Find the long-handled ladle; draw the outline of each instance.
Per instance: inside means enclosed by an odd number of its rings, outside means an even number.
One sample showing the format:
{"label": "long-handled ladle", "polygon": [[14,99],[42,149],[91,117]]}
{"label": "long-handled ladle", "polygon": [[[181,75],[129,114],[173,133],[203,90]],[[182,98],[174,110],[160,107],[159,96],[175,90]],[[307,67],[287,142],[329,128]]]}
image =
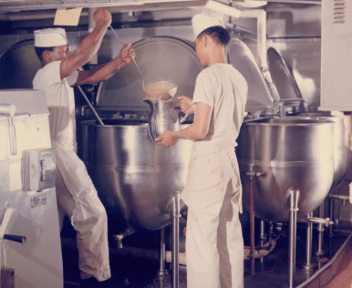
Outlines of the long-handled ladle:
{"label": "long-handled ladle", "polygon": [[[142,81],[143,89],[145,88],[144,81],[141,70],[140,69],[137,63],[133,57],[132,60],[134,63],[138,71],[140,77]],[[114,30],[112,26],[110,25],[109,27],[117,39],[119,42],[120,40],[120,38]]]}
{"label": "long-handled ladle", "polygon": [[93,106],[84,92],[81,87],[82,86],[77,86],[81,93],[85,99],[91,110],[92,110],[98,121],[101,125],[105,125],[104,124],[102,120]]}

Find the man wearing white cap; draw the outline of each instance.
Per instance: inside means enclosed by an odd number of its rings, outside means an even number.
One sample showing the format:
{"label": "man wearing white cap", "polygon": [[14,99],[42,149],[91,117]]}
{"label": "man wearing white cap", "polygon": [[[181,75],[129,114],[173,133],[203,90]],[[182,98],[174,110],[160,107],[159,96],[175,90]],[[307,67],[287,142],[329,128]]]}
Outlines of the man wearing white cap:
{"label": "man wearing white cap", "polygon": [[182,194],[182,198],[188,207],[186,243],[187,287],[194,288],[243,288],[243,241],[241,224],[239,220],[239,213],[242,209],[242,188],[237,160],[234,149],[239,131],[243,121],[248,88],[246,80],[235,68],[227,63],[224,51],[225,46],[230,42],[230,35],[219,20],[208,15],[198,14],[193,17],[192,22],[195,35],[196,53],[202,65],[207,67],[197,76],[193,99],[183,96],[178,97],[182,111],[195,114],[193,123],[183,130],[166,132],[156,139],[157,145],[170,146],[174,145],[178,139],[194,139],[185,190]]}
{"label": "man wearing white cap", "polygon": [[77,69],[88,63],[98,50],[105,34],[111,22],[111,14],[105,9],[100,8],[93,14],[97,25],[94,29],[78,46],[75,53],[71,54],[68,48],[68,43],[65,30],[61,28],[46,29],[34,31],[36,52],[42,64],[42,68],[37,73],[33,81],[33,89],[45,91],[48,108],[50,113],[49,119],[52,145],[55,150],[57,164],[56,185],[59,213],[66,213],[70,218],[71,222],[77,233],[77,245],[79,253],[79,268],[81,272],[81,287],[117,287],[110,285],[112,281],[107,281],[111,276],[109,256],[107,225],[107,217],[105,209],[98,197],[97,192],[87,172],[85,165],[78,157],[76,153],[75,106],[73,86],[77,85],[98,83],[107,79],[133,59],[134,52],[130,44],[125,44],[122,48],[118,57],[107,63],[86,71],[78,71]]}

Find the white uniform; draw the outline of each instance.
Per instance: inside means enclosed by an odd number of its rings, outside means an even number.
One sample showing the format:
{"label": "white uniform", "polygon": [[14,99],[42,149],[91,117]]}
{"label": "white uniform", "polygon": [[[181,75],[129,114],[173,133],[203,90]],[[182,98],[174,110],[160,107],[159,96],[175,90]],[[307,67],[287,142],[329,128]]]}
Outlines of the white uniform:
{"label": "white uniform", "polygon": [[74,90],[68,83],[68,78],[61,80],[60,75],[60,65],[61,61],[55,61],[46,65],[37,72],[33,81],[33,88],[45,92],[48,108],[50,114],[49,119],[52,145],[55,150],[57,165],[56,187],[59,209],[59,211],[67,214],[70,218],[71,222],[77,233],[77,245],[79,253],[79,267],[82,272],[81,277],[85,279],[86,273],[93,276],[99,281],[103,281],[111,277],[109,261],[109,252],[107,236],[107,217],[105,209],[98,196],[95,188],[87,172],[85,165],[78,157],[76,153],[76,132]]}
{"label": "white uniform", "polygon": [[244,110],[247,98],[247,83],[243,77],[232,65],[217,63],[203,70],[197,77],[193,99],[193,103],[205,103],[211,106],[212,110],[209,131],[206,137],[200,141],[194,141],[193,144],[186,185],[182,197],[188,208],[186,243],[187,271],[187,287],[196,288],[243,288],[243,255],[244,251],[241,225],[237,214],[242,211],[242,189],[237,159],[235,153],[236,141],[244,116]]}

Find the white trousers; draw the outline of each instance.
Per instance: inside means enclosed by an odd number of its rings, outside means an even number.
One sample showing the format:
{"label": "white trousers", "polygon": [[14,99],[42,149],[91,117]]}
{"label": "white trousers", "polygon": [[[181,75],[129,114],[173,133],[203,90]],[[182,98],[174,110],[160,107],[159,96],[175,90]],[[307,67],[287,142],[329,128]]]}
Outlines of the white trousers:
{"label": "white trousers", "polygon": [[111,277],[109,257],[107,222],[107,216],[106,211],[97,194],[97,192],[88,174],[84,164],[78,157],[74,151],[67,151],[60,149],[56,149],[57,170],[56,177],[56,189],[60,223],[61,228],[64,215],[68,215],[72,225],[77,232],[77,246],[79,254],[79,266],[82,280],[91,276],[95,277],[99,281],[104,281]]}
{"label": "white trousers", "polygon": [[192,288],[243,288],[244,276],[243,260],[244,249],[241,224],[238,217],[239,213],[241,188],[239,175],[236,171],[238,166],[232,155],[225,151],[207,154],[192,151],[186,187],[182,194],[182,198],[188,206],[186,241],[187,283],[187,287]]}

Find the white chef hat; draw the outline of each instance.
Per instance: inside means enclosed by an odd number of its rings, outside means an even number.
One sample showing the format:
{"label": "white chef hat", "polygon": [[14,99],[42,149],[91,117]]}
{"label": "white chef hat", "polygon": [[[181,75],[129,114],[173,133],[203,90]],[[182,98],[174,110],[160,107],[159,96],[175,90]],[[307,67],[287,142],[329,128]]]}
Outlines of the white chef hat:
{"label": "white chef hat", "polygon": [[35,30],[34,32],[35,44],[34,42],[35,47],[51,47],[60,46],[68,44],[68,42],[65,29],[61,28],[45,28],[47,29]]}
{"label": "white chef hat", "polygon": [[210,27],[216,26],[220,26],[224,28],[225,28],[224,24],[221,22],[219,18],[215,17],[205,14],[197,14],[193,16],[192,21],[193,30],[194,34],[194,38],[196,38],[206,29]]}

